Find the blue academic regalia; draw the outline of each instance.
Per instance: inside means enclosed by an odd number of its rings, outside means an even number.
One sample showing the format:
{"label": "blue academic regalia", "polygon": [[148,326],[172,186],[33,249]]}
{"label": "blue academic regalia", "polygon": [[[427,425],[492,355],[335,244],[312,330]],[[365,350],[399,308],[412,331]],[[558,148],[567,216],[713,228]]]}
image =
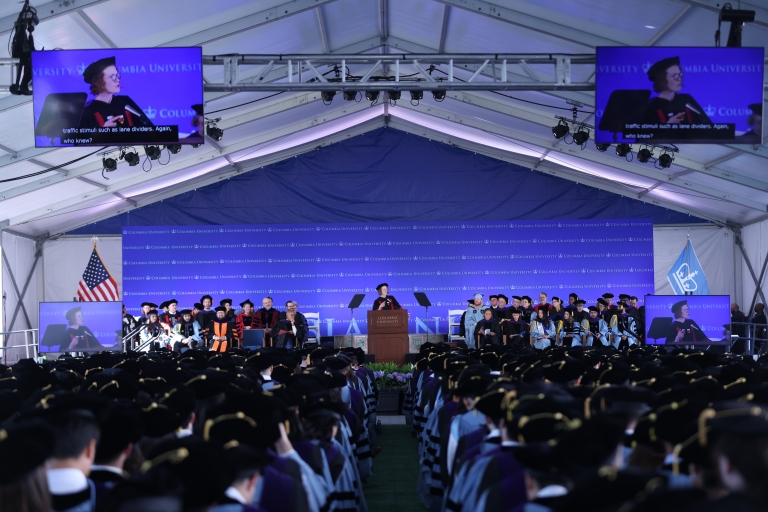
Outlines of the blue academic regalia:
{"label": "blue academic regalia", "polygon": [[636,344],[636,323],[634,318],[626,313],[622,315],[614,315],[611,320],[610,328],[613,335],[612,345],[617,349],[619,348],[621,341],[621,336],[623,335],[627,336],[627,342],[629,346]]}
{"label": "blue academic regalia", "polygon": [[[553,322],[547,318],[547,323],[546,327],[535,317],[531,323],[531,335],[534,348],[541,350],[549,347],[553,344],[555,337],[555,328]],[[544,338],[542,337],[549,334],[549,338]]]}
{"label": "blue academic regalia", "polygon": [[[598,316],[597,318],[593,319],[590,317],[582,322],[582,326],[587,335],[587,346],[591,346],[599,344],[605,346],[609,346],[609,341],[608,337],[609,331],[608,324],[603,319]],[[600,334],[599,338],[595,335],[599,333]],[[596,339],[598,343],[594,343]]]}

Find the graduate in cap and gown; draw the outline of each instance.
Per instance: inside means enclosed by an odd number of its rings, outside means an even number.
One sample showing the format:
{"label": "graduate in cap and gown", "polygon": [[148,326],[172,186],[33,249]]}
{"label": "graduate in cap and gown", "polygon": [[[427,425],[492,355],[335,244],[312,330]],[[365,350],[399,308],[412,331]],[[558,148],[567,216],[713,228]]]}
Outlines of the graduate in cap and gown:
{"label": "graduate in cap and gown", "polygon": [[80,128],[123,127],[129,128],[136,127],[150,127],[154,126],[150,119],[138,105],[128,96],[119,94],[121,90],[121,76],[117,69],[115,57],[108,57],[93,62],[83,71],[83,79],[90,87],[90,91],[95,97],[86,104],[81,115]]}
{"label": "graduate in cap and gown", "polygon": [[476,323],[474,330],[474,339],[477,343],[477,347],[482,347],[486,345],[502,345],[502,334],[500,325],[497,319],[493,315],[493,311],[490,307],[483,311],[484,318]]}
{"label": "graduate in cap and gown", "polygon": [[[54,452],[54,430],[41,420],[7,422],[0,431],[0,458],[4,463],[0,465],[0,493],[9,511],[13,506],[28,505],[24,510],[51,511],[51,497],[46,479],[46,462]],[[30,496],[32,490],[37,491]]]}
{"label": "graduate in cap and gown", "polygon": [[584,345],[585,341],[584,330],[582,327],[580,322],[575,320],[575,312],[569,309],[565,309],[563,312],[563,319],[558,321],[557,326],[557,339],[559,345],[567,347]]}
{"label": "graduate in cap and gown", "polygon": [[211,351],[226,352],[228,347],[232,347],[234,340],[234,326],[230,323],[226,317],[226,308],[223,306],[215,307],[216,315],[211,324],[208,334],[209,347]]}
{"label": "graduate in cap and gown", "polygon": [[574,320],[580,323],[589,318],[589,311],[584,309],[584,307],[586,304],[586,300],[582,299],[577,299],[574,304],[575,304],[574,316]]}
{"label": "graduate in cap and gown", "polygon": [[508,308],[509,320],[502,323],[502,333],[506,338],[506,345],[520,345],[527,344],[527,338],[530,332],[529,324],[522,319],[522,314],[520,310],[515,308]]}
{"label": "graduate in cap and gown", "polygon": [[526,295],[521,298],[521,307],[519,308],[521,311],[523,320],[530,324],[533,317],[534,309],[532,306],[532,298]]}
{"label": "graduate in cap and gown", "polygon": [[463,314],[460,323],[460,336],[463,336],[469,348],[476,348],[476,342],[473,336],[476,324],[483,318],[483,313],[487,307],[483,305],[483,294],[479,293],[476,293],[473,299],[468,300],[469,305]]}
{"label": "graduate in cap and gown", "polygon": [[276,347],[281,348],[292,348],[297,347],[297,338],[300,339],[305,335],[303,331],[304,327],[295,321],[295,313],[287,310],[285,319],[279,319],[277,323],[271,328],[271,336]]}
{"label": "graduate in cap and gown", "polygon": [[224,306],[226,309],[225,317],[229,322],[234,322],[236,317],[236,313],[232,306],[232,299],[226,298],[220,301],[220,306]]}
{"label": "graduate in cap and gown", "polygon": [[208,331],[213,320],[216,316],[216,311],[212,309],[213,300],[210,295],[205,295],[201,297],[201,303],[203,308],[199,310],[195,318],[201,329],[207,332]]}
{"label": "graduate in cap and gown", "polygon": [[177,323],[181,322],[182,316],[177,310],[178,302],[175,298],[165,303],[167,308],[166,312],[160,313],[160,318],[161,322],[168,324],[173,329]]}
{"label": "graduate in cap and gown", "polygon": [[174,344],[173,351],[183,353],[190,349],[195,349],[202,345],[201,329],[197,321],[193,318],[189,309],[185,309],[180,312],[181,317],[181,321],[174,326],[174,330],[177,339]]}
{"label": "graduate in cap and gown", "polygon": [[691,95],[680,92],[683,86],[683,72],[679,57],[675,56],[663,59],[655,63],[648,69],[647,76],[653,84],[653,89],[658,95],[652,98],[646,106],[642,121],[643,124],[712,124],[704,110]]}
{"label": "graduate in cap and gown", "polygon": [[582,322],[582,327],[587,335],[587,346],[599,345],[608,346],[609,342],[608,336],[609,332],[608,324],[598,315],[599,311],[597,307],[593,306],[589,306],[589,317]]}
{"label": "graduate in cap and gown", "polygon": [[635,319],[626,313],[626,305],[622,302],[617,303],[617,314],[612,317],[610,327],[612,338],[612,344],[614,348],[621,350],[626,350],[630,345],[635,345],[637,341],[636,326]]}
{"label": "graduate in cap and gown", "polygon": [[383,283],[375,287],[379,295],[373,303],[372,310],[397,310],[402,308],[397,301],[394,296],[388,295],[388,283]]}
{"label": "graduate in cap and gown", "polygon": [[141,314],[138,319],[139,324],[143,324],[147,322],[149,312],[158,308],[158,306],[151,302],[141,302]]}
{"label": "graduate in cap and gown", "polygon": [[243,302],[239,304],[242,309],[241,313],[237,315],[235,321],[237,336],[239,340],[243,340],[243,331],[255,328],[256,318],[254,315],[254,305],[248,298]]}
{"label": "graduate in cap and gown", "polygon": [[535,349],[542,350],[551,346],[555,341],[555,327],[553,323],[549,318],[549,308],[542,305],[537,311],[536,315],[531,322],[531,332],[532,344]]}
{"label": "graduate in cap and gown", "polygon": [[96,337],[88,327],[83,324],[83,315],[80,307],[76,307],[68,310],[65,316],[69,325],[65,333],[65,338],[60,348],[66,348],[70,350],[85,349],[93,349],[102,347]]}
{"label": "graduate in cap and gown", "polygon": [[707,342],[709,339],[695,321],[689,317],[689,307],[685,299],[674,304],[671,309],[674,316],[674,320],[671,325],[666,339],[666,343],[696,342]]}

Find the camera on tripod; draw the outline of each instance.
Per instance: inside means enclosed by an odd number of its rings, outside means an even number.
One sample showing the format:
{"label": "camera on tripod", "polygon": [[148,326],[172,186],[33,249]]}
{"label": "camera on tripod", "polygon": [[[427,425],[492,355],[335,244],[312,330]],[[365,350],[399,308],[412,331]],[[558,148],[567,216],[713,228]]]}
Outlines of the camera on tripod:
{"label": "camera on tripod", "polygon": [[16,69],[16,76],[15,83],[10,86],[9,90],[11,94],[20,95],[31,95],[32,93],[29,87],[32,77],[31,66],[31,55],[35,48],[32,33],[39,22],[36,9],[29,5],[29,0],[26,0],[18,17],[14,24],[14,28],[11,38],[11,57],[20,59]]}

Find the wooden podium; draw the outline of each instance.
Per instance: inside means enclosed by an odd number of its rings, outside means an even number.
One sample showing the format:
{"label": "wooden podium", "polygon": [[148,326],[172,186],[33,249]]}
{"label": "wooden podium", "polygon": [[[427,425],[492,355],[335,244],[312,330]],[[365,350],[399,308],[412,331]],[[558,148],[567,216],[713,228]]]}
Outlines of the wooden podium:
{"label": "wooden podium", "polygon": [[405,357],[409,350],[408,325],[408,310],[401,309],[399,310],[373,310],[367,312],[368,332],[368,354],[375,354],[377,362],[394,362],[400,365],[405,364]]}

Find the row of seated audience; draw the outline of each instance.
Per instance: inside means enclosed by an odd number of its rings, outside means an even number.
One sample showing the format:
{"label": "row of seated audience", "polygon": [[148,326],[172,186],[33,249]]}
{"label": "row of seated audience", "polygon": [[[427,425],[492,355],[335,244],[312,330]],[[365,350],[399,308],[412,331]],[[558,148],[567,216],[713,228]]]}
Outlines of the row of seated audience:
{"label": "row of seated audience", "polygon": [[150,352],[98,353],[85,357],[64,356],[41,364],[26,358],[11,366],[0,366],[0,512],[107,512],[258,511],[275,512],[368,511],[362,487],[372,475],[372,459],[382,450],[375,446],[377,389],[373,372],[360,364],[365,355],[360,349],[297,351],[266,349],[251,352],[231,347],[225,352],[190,350],[183,354],[165,349]]}

